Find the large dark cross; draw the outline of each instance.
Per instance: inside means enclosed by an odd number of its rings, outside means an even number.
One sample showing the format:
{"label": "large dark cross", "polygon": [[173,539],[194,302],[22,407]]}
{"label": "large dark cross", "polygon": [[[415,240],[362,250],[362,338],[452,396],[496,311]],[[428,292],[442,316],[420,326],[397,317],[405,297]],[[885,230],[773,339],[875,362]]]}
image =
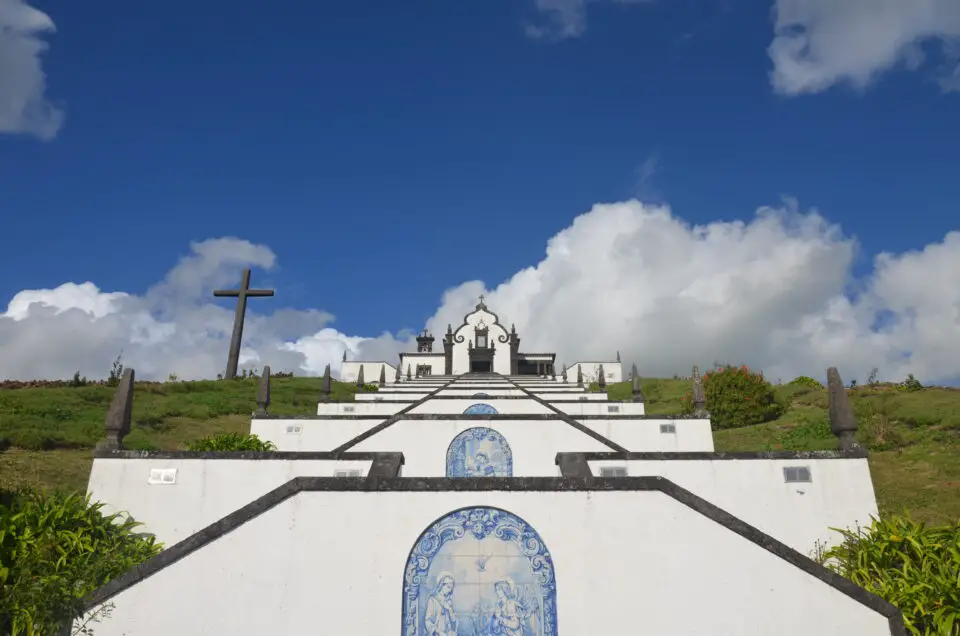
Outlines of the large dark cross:
{"label": "large dark cross", "polygon": [[249,289],[251,270],[247,267],[243,271],[240,288],[235,290],[215,290],[213,293],[215,297],[237,297],[237,302],[233,332],[228,357],[225,378],[232,379],[236,377],[238,366],[247,299],[251,297],[274,297],[274,290]]}

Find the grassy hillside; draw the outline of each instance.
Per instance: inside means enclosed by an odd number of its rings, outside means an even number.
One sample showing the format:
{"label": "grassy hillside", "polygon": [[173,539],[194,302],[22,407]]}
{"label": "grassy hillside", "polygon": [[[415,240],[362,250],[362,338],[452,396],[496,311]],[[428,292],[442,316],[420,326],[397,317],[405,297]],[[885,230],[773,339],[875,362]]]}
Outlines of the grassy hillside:
{"label": "grassy hillside", "polygon": [[[882,385],[851,390],[850,395],[860,423],[859,439],[871,450],[870,464],[882,513],[909,513],[919,520],[942,522],[960,519],[960,390],[932,388],[909,392]],[[0,450],[0,488],[28,485],[51,489],[84,490],[89,473],[92,448],[102,436],[104,417],[114,389],[98,386],[0,388]],[[255,409],[256,379],[229,381],[137,383],[134,402],[133,429],[124,444],[133,449],[177,449],[198,438],[217,432],[248,432],[250,413]],[[783,385],[776,389],[791,406],[780,419],[765,424],[715,432],[717,450],[737,451],[830,449],[837,446],[828,426],[826,391]],[[273,378],[271,414],[308,415],[315,413],[320,387],[319,378]],[[680,397],[690,389],[688,380],[649,379],[642,382],[649,414],[674,414],[680,411]],[[334,382],[334,398],[353,401],[355,387]],[[629,399],[629,383],[608,386],[611,399]]]}

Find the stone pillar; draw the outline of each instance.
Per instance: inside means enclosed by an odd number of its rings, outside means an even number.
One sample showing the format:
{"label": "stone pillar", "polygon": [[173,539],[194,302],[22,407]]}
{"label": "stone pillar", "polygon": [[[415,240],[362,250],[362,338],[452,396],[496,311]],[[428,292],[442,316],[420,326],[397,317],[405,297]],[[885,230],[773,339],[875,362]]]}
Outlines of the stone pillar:
{"label": "stone pillar", "polygon": [[259,381],[256,399],[257,405],[257,409],[254,416],[264,416],[268,414],[268,409],[270,402],[270,380],[271,370],[269,366],[264,366]]}
{"label": "stone pillar", "polygon": [[710,418],[709,413],[706,409],[706,403],[705,392],[698,366],[694,366],[692,373],[693,386],[692,393],[692,402],[694,410],[694,415],[699,418],[706,419]]}
{"label": "stone pillar", "polygon": [[632,401],[636,403],[643,403],[645,400],[641,390],[640,381],[636,364],[634,363],[631,370],[631,379]]}
{"label": "stone pillar", "polygon": [[862,449],[855,439],[857,424],[854,413],[837,368],[832,367],[827,370],[828,410],[831,430],[838,439],[838,446],[840,451],[853,451]]}
{"label": "stone pillar", "polygon": [[448,324],[447,332],[443,341],[444,353],[444,363],[445,367],[444,374],[449,376],[453,374],[453,359],[454,337],[451,325]]}
{"label": "stone pillar", "polygon": [[331,399],[332,387],[331,367],[329,363],[325,367],[321,385],[321,402],[326,403],[330,402]]}
{"label": "stone pillar", "polygon": [[124,437],[130,433],[135,372],[133,368],[125,368],[106,416],[105,424],[106,438],[97,445],[98,450],[123,450],[122,442]]}

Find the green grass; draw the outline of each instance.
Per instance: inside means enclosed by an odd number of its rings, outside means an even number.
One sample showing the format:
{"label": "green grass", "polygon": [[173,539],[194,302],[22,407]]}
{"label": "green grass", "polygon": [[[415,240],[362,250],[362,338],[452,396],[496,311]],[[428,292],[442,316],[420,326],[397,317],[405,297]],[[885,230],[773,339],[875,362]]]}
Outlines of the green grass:
{"label": "green grass", "polygon": [[[891,386],[861,387],[849,393],[860,425],[859,440],[871,451],[870,466],[882,515],[908,513],[918,520],[936,523],[960,520],[960,390],[929,388],[908,393]],[[85,489],[91,462],[91,450],[103,435],[104,417],[114,390],[104,386],[0,389],[0,448],[11,446],[0,454],[0,489],[23,485],[68,491]],[[249,432],[250,415],[255,408],[257,379],[229,381],[138,383],[135,392],[132,433],[124,440],[128,449],[183,449],[193,440],[221,432]],[[791,405],[782,417],[766,424],[714,432],[718,451],[819,450],[837,447],[827,419],[825,390],[783,385],[777,387],[778,396]],[[271,383],[271,414],[314,415],[320,392],[319,378],[274,378]],[[689,380],[645,379],[642,384],[648,414],[679,414],[682,396],[690,390]],[[352,402],[356,387],[334,382],[333,399]],[[620,383],[607,387],[611,399],[630,399],[630,383]]]}

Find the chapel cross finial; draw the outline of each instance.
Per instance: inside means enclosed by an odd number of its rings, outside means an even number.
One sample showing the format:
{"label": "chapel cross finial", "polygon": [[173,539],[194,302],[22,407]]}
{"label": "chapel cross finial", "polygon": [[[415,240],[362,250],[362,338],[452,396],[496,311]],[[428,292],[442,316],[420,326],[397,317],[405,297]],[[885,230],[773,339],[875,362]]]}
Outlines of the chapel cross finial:
{"label": "chapel cross finial", "polygon": [[479,300],[481,305],[484,304],[484,300],[485,296],[484,294],[480,294],[479,296]]}

